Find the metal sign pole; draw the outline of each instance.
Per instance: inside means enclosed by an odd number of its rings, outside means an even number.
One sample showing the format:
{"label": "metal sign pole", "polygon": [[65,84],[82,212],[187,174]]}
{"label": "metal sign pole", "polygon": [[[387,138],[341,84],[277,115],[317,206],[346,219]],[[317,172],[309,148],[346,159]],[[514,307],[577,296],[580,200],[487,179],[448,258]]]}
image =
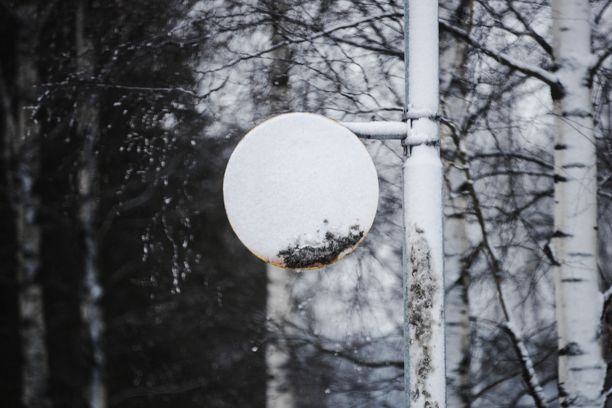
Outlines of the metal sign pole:
{"label": "metal sign pole", "polygon": [[439,54],[438,31],[438,2],[429,0],[404,0],[404,8],[406,83],[405,122],[342,123],[361,138],[384,140],[402,140],[405,157],[403,167],[403,210],[404,224],[403,263],[404,307],[404,356],[405,406],[441,408],[446,406],[444,294],[442,186],[442,167],[439,150],[439,93],[438,62]]}
{"label": "metal sign pole", "polygon": [[446,406],[444,298],[442,198],[442,165],[440,160],[438,115],[439,95],[438,61],[439,57],[438,30],[438,2],[430,0],[406,0],[408,56],[408,144],[404,165],[404,274],[405,358],[406,406],[441,408]]}
{"label": "metal sign pole", "polygon": [[[440,159],[439,120],[439,81],[438,2],[433,0],[404,0],[405,70],[405,104],[404,121],[341,123],[361,138],[384,140],[401,140],[404,150],[403,175],[403,260],[402,265],[403,285],[405,406],[440,408],[446,407],[444,296],[442,185],[442,164]],[[363,194],[364,180],[370,179],[372,203],[359,199],[365,218],[371,217],[369,224],[360,229],[359,225],[350,226],[348,245],[356,245],[369,228],[374,217],[378,194],[376,170],[363,146],[352,138],[339,137],[337,130],[346,135],[346,131],[329,119],[302,113],[293,113],[273,118],[249,132],[242,143],[243,150],[234,150],[224,177],[224,198],[228,215],[233,214],[243,238],[247,237],[254,253],[261,251],[262,258],[288,268],[321,267],[343,255],[346,247],[338,247],[333,234],[325,234],[324,245],[307,246],[308,251],[289,243],[297,234],[289,229],[284,237],[273,246],[261,246],[262,240],[252,238],[261,233],[261,227],[243,219],[258,211],[259,219],[268,219],[270,215],[260,209],[270,209],[272,205],[249,207],[250,203],[273,198],[272,194],[258,189],[243,189],[244,185],[253,186],[266,176],[259,174],[250,157],[259,155],[261,151],[278,151],[280,144],[267,138],[253,138],[252,133],[269,131],[273,134],[286,136],[287,130],[299,126],[330,127],[337,136],[334,143],[323,148],[326,153],[332,147],[346,153],[348,145],[338,146],[349,138],[359,147],[351,154],[362,162],[344,175],[346,180],[361,180],[355,190]],[[293,152],[294,144],[288,144],[284,136],[283,153],[276,155],[277,161],[268,163],[286,170],[297,162],[282,162],[293,154],[304,154],[303,148]],[[276,174],[280,171],[272,166],[265,170]],[[300,203],[287,205],[293,211]],[[293,192],[286,197],[303,197]],[[322,140],[311,145],[323,147]],[[249,183],[244,183],[248,177],[256,177]],[[252,149],[244,148],[247,139]],[[321,222],[328,223],[324,216],[320,215]],[[336,211],[343,215],[345,206]],[[323,157],[312,152],[309,157]],[[326,136],[325,143],[331,143],[332,139]],[[296,175],[304,171],[297,166]],[[311,168],[321,168],[320,162]],[[357,176],[362,168],[364,175]],[[298,187],[303,191],[303,182]],[[318,187],[314,191],[320,196]],[[366,169],[368,163],[372,171]],[[298,231],[298,236],[306,231]]]}

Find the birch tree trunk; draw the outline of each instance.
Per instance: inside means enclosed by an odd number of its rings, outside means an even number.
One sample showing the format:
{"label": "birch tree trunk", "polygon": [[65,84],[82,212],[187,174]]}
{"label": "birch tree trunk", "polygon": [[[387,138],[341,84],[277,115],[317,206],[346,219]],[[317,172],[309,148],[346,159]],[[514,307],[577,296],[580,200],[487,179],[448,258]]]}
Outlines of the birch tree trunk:
{"label": "birch tree trunk", "polygon": [[562,406],[581,407],[602,407],[604,403],[603,388],[606,368],[600,341],[603,298],[600,292],[597,264],[597,202],[596,151],[589,74],[590,50],[591,44],[590,5],[588,0],[553,0],[553,21],[554,51],[563,92],[553,93],[556,126],[555,147],[554,233],[553,242],[556,260],[555,268],[556,308],[559,354],[559,389]]}
{"label": "birch tree trunk", "polygon": [[440,160],[437,114],[439,105],[438,60],[439,56],[438,39],[438,3],[433,1],[405,0],[408,17],[406,35],[408,43],[407,60],[408,81],[407,86],[407,110],[417,118],[408,120],[409,129],[408,139],[419,140],[419,144],[409,147],[404,165],[404,224],[405,232],[404,255],[405,343],[407,348],[405,359],[406,405],[416,407],[443,408],[446,404],[444,314],[444,289],[442,229],[442,166]]}
{"label": "birch tree trunk", "polygon": [[268,344],[266,350],[267,381],[266,404],[267,408],[290,408],[294,406],[293,392],[290,380],[290,354],[282,325],[287,319],[291,309],[289,271],[269,265],[267,269],[268,282],[267,291],[267,318],[269,327],[274,333],[272,340]]}
{"label": "birch tree trunk", "polygon": [[15,96],[12,100],[4,76],[0,77],[0,94],[5,121],[5,160],[7,167],[7,183],[11,202],[15,215],[17,254],[17,275],[19,287],[19,326],[21,341],[22,391],[21,401],[24,407],[29,408],[49,407],[48,387],[49,371],[44,314],[43,289],[40,277],[40,250],[39,201],[34,188],[39,174],[39,127],[33,116],[36,103],[36,86],[38,82],[38,74],[35,54],[37,46],[37,6],[31,2],[23,1],[16,8],[15,13],[19,20],[16,39],[16,63]]}
{"label": "birch tree trunk", "polygon": [[446,278],[449,286],[446,295],[446,342],[448,393],[448,402],[451,407],[467,407],[471,406],[470,397],[471,383],[470,379],[471,353],[470,349],[471,335],[471,327],[469,317],[469,294],[470,276],[466,261],[467,253],[470,248],[465,215],[467,208],[467,199],[456,191],[461,188],[462,180],[456,173],[456,169],[449,169],[449,189],[452,194],[459,194],[451,198],[451,210],[454,215],[445,217],[445,268]]}
{"label": "birch tree trunk", "polygon": [[[26,97],[23,104],[18,104],[18,131],[14,150],[17,154],[15,204],[17,231],[17,249],[19,293],[20,327],[22,347],[22,372],[23,402],[26,407],[41,407],[48,406],[47,392],[49,371],[46,344],[46,332],[44,318],[43,288],[40,279],[40,228],[38,221],[39,200],[33,189],[39,171],[38,126],[32,123],[30,106],[35,103],[35,98]],[[25,78],[34,74],[35,68],[28,63],[20,65],[19,81],[22,89],[31,88],[26,91],[31,95],[33,88],[33,77]]]}
{"label": "birch tree trunk", "polygon": [[[448,212],[445,216],[444,234],[445,250],[445,276],[447,284],[446,295],[446,350],[448,406],[468,408],[471,404],[471,390],[470,372],[471,362],[471,331],[469,305],[469,293],[470,277],[467,258],[471,245],[468,235],[468,227],[466,217],[468,206],[468,199],[464,188],[466,181],[460,160],[455,160],[445,170],[449,203]],[[467,110],[466,93],[463,85],[466,73],[467,45],[451,36],[448,40],[448,48],[441,56],[443,67],[448,73],[441,82],[446,96],[444,107],[444,116],[454,122],[460,122]],[[454,15],[457,25],[469,32],[472,18],[472,1],[466,0],[460,2]],[[447,135],[442,127],[442,141],[450,141],[449,146],[453,146],[451,135]]]}
{"label": "birch tree trunk", "polygon": [[[82,139],[82,150],[80,167],[78,176],[80,201],[79,216],[84,244],[84,273],[83,292],[81,300],[81,313],[83,321],[87,329],[91,345],[92,360],[87,398],[90,408],[103,408],[107,407],[106,389],[104,381],[104,371],[105,357],[103,347],[104,322],[101,301],[103,293],[103,289],[99,279],[98,262],[98,242],[95,229],[95,218],[98,210],[95,185],[97,178],[97,168],[98,164],[96,149],[99,138],[99,124],[98,97],[95,91],[82,92],[78,99],[77,114],[77,133]],[[75,31],[75,38],[77,57],[77,76],[86,81],[94,76],[94,46],[85,31],[85,21],[86,17],[84,0],[80,0],[76,9]]]}
{"label": "birch tree trunk", "polygon": [[[284,324],[288,319],[291,311],[290,295],[291,291],[291,272],[268,264],[267,269],[267,319],[269,327],[273,334],[271,339],[266,348],[267,383],[266,402],[267,408],[291,408],[295,405],[294,394],[290,379],[290,352],[286,338],[286,332]],[[270,113],[274,115],[289,111],[288,96],[289,64],[290,52],[286,45],[273,51],[269,75],[269,84],[270,88],[269,99]],[[269,2],[269,11],[272,22],[272,46],[281,43],[284,39],[282,33],[282,20],[288,10],[284,1]]]}

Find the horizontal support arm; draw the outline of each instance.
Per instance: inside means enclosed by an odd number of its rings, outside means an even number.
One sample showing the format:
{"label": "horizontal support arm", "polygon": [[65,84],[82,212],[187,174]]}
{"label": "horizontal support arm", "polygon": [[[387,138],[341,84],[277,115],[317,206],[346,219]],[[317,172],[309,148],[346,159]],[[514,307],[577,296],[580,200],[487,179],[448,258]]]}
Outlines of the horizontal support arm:
{"label": "horizontal support arm", "polygon": [[[425,134],[410,132],[407,122],[397,121],[373,121],[371,122],[340,122],[340,124],[357,135],[358,137],[363,139],[386,140],[400,140],[405,145],[409,146],[423,144],[434,145],[438,145],[438,139],[432,140]],[[435,119],[435,115],[424,115],[414,114],[415,118],[422,117]]]}
{"label": "horizontal support arm", "polygon": [[366,139],[387,140],[402,140],[407,137],[408,127],[406,122],[398,121],[381,121],[377,122],[340,122],[340,124],[356,134],[358,137]]}

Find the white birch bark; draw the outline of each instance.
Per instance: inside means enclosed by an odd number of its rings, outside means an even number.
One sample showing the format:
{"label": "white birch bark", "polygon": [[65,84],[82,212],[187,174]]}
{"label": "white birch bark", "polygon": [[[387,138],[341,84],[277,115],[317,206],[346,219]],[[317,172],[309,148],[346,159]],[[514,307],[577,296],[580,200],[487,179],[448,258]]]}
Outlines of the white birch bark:
{"label": "white birch bark", "polygon": [[[446,166],[445,173],[449,204],[444,226],[446,295],[446,350],[448,406],[468,408],[471,404],[471,389],[470,372],[471,364],[471,331],[469,305],[469,293],[470,277],[466,258],[471,247],[466,216],[468,205],[467,193],[464,189],[466,179],[459,159]],[[467,43],[449,37],[448,49],[441,56],[441,62],[447,74],[441,82],[446,95],[443,115],[453,121],[460,121],[467,110],[465,94],[461,84],[465,79],[466,69]],[[461,1],[455,13],[458,24],[470,26],[471,22],[471,2]],[[450,146],[454,146],[450,136],[442,127],[442,143],[448,141]]]}
{"label": "white birch bark", "polygon": [[439,154],[438,124],[434,117],[438,112],[439,103],[438,64],[439,53],[438,44],[438,3],[433,1],[406,0],[408,19],[407,24],[408,58],[407,62],[408,80],[407,84],[408,110],[426,113],[426,117],[408,120],[410,138],[429,141],[410,147],[404,165],[404,226],[405,230],[404,257],[404,286],[405,340],[407,349],[404,358],[405,362],[406,406],[439,408],[446,407],[444,313],[444,289],[442,231],[442,167]]}
{"label": "white birch bark", "polygon": [[[448,394],[448,402],[451,407],[470,407],[470,371],[471,353],[470,349],[471,331],[469,316],[469,272],[465,264],[465,258],[470,248],[470,242],[468,238],[465,214],[467,206],[467,199],[462,195],[451,196],[451,206],[452,216],[446,216],[444,228],[445,240],[445,271],[447,282],[449,286],[446,292],[446,343]],[[463,180],[457,176],[455,169],[449,169],[449,188],[453,195]]]}
{"label": "white birch bark", "polygon": [[48,391],[49,368],[44,315],[43,288],[40,278],[40,247],[41,231],[38,223],[39,199],[34,190],[34,186],[39,176],[39,127],[32,116],[36,102],[35,85],[39,82],[34,52],[37,46],[36,5],[23,1],[16,8],[15,13],[20,20],[20,28],[17,36],[16,55],[17,74],[16,79],[16,97],[11,101],[4,78],[0,78],[0,94],[5,121],[5,143],[4,147],[7,169],[7,182],[11,204],[15,213],[17,254],[17,275],[19,286],[19,328],[21,340],[21,370],[22,390],[21,400],[24,408],[41,408],[50,406]]}
{"label": "white birch bark", "polygon": [[283,328],[284,322],[288,319],[291,308],[289,271],[269,265],[267,269],[268,282],[267,291],[267,317],[269,330],[273,333],[271,341],[267,345],[266,352],[267,380],[266,404],[267,408],[290,408],[294,406],[294,399],[292,386],[290,380],[290,353]]}
{"label": "white birch bark", "polygon": [[[290,299],[291,287],[290,272],[267,264],[267,320],[271,339],[266,348],[267,385],[266,396],[266,407],[271,408],[291,408],[295,405],[293,389],[290,379],[290,364],[291,358],[286,336],[285,322],[289,319],[291,311],[291,303]],[[269,99],[270,113],[274,115],[288,111],[289,50],[287,46],[282,46],[274,50],[271,54],[272,60],[269,75],[270,88]],[[270,4],[270,11],[273,24],[271,40],[273,47],[283,42],[281,27],[282,19],[286,12],[286,4],[282,1]]]}
{"label": "white birch bark", "polygon": [[555,264],[556,309],[559,353],[559,386],[561,405],[575,407],[602,407],[604,403],[603,388],[606,368],[600,341],[603,298],[600,292],[597,264],[597,194],[595,138],[592,111],[591,92],[588,76],[591,53],[590,5],[588,0],[553,0],[553,30],[555,59],[558,66],[557,73],[564,91],[557,95],[553,92],[555,108],[555,178],[554,207],[555,231],[553,237]]}
{"label": "white birch bark", "polygon": [[[81,92],[86,97],[79,97],[77,109],[77,134],[82,137],[83,144],[80,167],[78,176],[80,200],[79,216],[84,242],[84,272],[83,293],[81,299],[81,313],[83,321],[87,329],[91,346],[92,358],[87,399],[90,408],[105,408],[107,404],[106,389],[104,381],[104,370],[105,358],[102,341],[103,341],[104,323],[101,302],[103,291],[99,276],[97,264],[98,252],[98,243],[94,223],[98,208],[95,193],[95,187],[98,161],[95,149],[98,143],[99,135],[99,117],[97,96],[95,92]],[[85,32],[85,8],[84,1],[79,1],[76,12],[75,31],[78,77],[88,79],[94,75],[93,46]]]}

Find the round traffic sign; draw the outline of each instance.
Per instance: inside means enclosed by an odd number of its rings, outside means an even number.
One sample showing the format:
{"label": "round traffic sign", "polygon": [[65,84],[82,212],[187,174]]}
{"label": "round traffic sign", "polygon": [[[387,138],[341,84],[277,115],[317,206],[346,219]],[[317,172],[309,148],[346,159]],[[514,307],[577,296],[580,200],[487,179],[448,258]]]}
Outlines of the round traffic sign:
{"label": "round traffic sign", "polygon": [[232,228],[245,246],[260,259],[280,267],[292,269],[309,269],[323,267],[350,253],[364,238],[373,223],[378,203],[378,182],[376,170],[369,154],[360,140],[350,131],[336,122],[319,115],[304,113],[290,113],[273,117],[254,128],[243,138],[232,153],[225,172],[223,188],[225,208]]}

